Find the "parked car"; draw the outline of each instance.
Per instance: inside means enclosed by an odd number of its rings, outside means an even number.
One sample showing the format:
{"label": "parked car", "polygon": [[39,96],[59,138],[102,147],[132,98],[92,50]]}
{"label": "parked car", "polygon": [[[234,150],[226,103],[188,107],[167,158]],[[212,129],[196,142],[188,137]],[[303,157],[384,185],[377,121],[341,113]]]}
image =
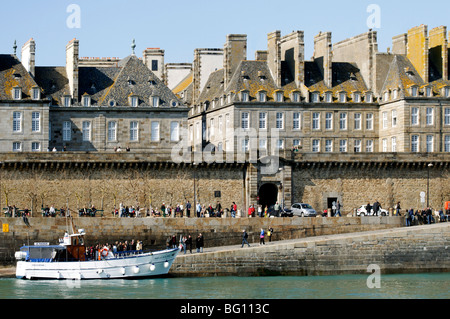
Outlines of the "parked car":
{"label": "parked car", "polygon": [[[366,209],[366,205],[361,205],[357,210],[357,216],[375,216],[374,213],[373,208],[371,208],[371,210],[369,214]],[[389,214],[390,213],[386,210],[381,208],[379,214],[382,216],[388,216]]]}
{"label": "parked car", "polygon": [[317,214],[315,210],[309,204],[301,203],[296,203],[292,205],[291,209],[293,216],[308,217],[316,217]]}
{"label": "parked car", "polygon": [[270,205],[268,209],[268,215],[271,217],[292,217],[293,215],[291,210],[286,207],[282,208],[281,206],[279,212],[277,215],[274,209],[274,205]]}

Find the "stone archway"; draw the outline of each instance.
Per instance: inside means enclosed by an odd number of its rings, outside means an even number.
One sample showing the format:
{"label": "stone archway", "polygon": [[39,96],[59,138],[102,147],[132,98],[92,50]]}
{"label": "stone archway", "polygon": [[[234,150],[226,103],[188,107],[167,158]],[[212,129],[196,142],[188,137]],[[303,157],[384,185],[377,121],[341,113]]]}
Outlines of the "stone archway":
{"label": "stone archway", "polygon": [[269,207],[275,204],[278,200],[278,187],[276,184],[272,183],[264,183],[259,189],[259,193],[258,191],[259,197],[259,203],[264,209],[265,205]]}

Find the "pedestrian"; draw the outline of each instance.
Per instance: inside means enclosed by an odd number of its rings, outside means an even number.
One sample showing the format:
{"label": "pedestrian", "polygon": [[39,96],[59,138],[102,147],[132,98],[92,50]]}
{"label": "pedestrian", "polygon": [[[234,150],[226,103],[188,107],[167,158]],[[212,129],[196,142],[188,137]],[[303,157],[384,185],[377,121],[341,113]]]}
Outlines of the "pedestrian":
{"label": "pedestrian", "polygon": [[173,235],[171,240],[171,244],[172,248],[177,248],[177,244],[176,237],[177,236]]}
{"label": "pedestrian", "polygon": [[249,248],[250,246],[250,244],[248,242],[248,234],[245,229],[244,231],[243,229],[242,242],[241,248],[243,248],[245,243],[246,244],[248,245]]}
{"label": "pedestrian", "polygon": [[196,244],[197,252],[203,253],[203,249],[204,243],[203,235],[201,233],[197,236],[196,240]]}
{"label": "pedestrian", "polygon": [[412,225],[412,222],[414,218],[414,211],[412,207],[408,212],[406,220],[406,225],[407,227]]}
{"label": "pedestrian", "polygon": [[237,206],[234,201],[233,203],[232,201],[231,209],[230,207],[231,212],[231,216],[234,218],[236,215],[237,210]]}
{"label": "pedestrian", "polygon": [[199,202],[197,202],[196,211],[197,217],[200,218],[200,215],[202,208]]}
{"label": "pedestrian", "polygon": [[[378,201],[376,200],[373,205],[372,210],[373,208],[373,214],[374,216],[378,216],[378,212],[380,205]],[[370,212],[366,212],[368,213],[369,216],[370,214]]]}
{"label": "pedestrian", "polygon": [[261,244],[265,245],[264,239],[265,235],[264,231],[261,227],[260,238],[260,246]]}
{"label": "pedestrian", "polygon": [[258,205],[258,216],[261,217],[262,217],[262,206],[260,205]]}
{"label": "pedestrian", "polygon": [[253,204],[251,205],[250,206],[248,210],[248,217],[253,217],[255,212],[255,209]]}
{"label": "pedestrian", "polygon": [[188,248],[189,246],[189,250],[192,255],[192,238],[190,234],[189,234],[186,240],[186,244]]}
{"label": "pedestrian", "polygon": [[191,205],[189,201],[187,201],[186,206],[186,215],[189,219],[190,215]]}
{"label": "pedestrian", "polygon": [[267,233],[268,239],[269,237],[269,241],[270,243],[273,235],[273,228],[270,226]]}
{"label": "pedestrian", "polygon": [[401,205],[400,207],[400,202],[397,203],[395,209],[396,207],[396,216],[400,216],[401,214],[400,213]]}
{"label": "pedestrian", "polygon": [[339,214],[339,217],[343,217],[341,215],[340,209],[341,211],[341,204],[340,204],[339,200],[338,200],[335,205],[335,216],[336,218]]}
{"label": "pedestrian", "polygon": [[280,206],[277,201],[276,204],[274,206],[275,216],[278,217],[279,217],[280,207]]}
{"label": "pedestrian", "polygon": [[27,227],[31,227],[29,223],[28,218],[29,211],[26,207],[25,209],[22,216],[23,218],[23,220]]}

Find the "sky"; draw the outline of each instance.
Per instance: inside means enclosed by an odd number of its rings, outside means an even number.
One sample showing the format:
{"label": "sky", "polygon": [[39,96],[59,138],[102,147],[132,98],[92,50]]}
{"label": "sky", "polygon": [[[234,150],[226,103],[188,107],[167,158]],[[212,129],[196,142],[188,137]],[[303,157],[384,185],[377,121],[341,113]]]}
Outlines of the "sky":
{"label": "sky", "polygon": [[282,36],[298,30],[305,31],[305,56],[308,61],[313,54],[314,36],[320,32],[331,31],[333,44],[365,32],[371,28],[378,32],[379,52],[385,52],[392,44],[392,37],[406,32],[410,28],[423,24],[431,29],[449,23],[450,4],[448,0],[409,1],[395,0],[342,0],[338,1],[268,0],[189,0],[161,0],[108,0],[20,0],[3,2],[0,7],[0,54],[13,54],[13,43],[17,40],[17,55],[20,59],[21,46],[32,37],[36,43],[36,66],[65,66],[65,45],[75,37],[80,41],[80,57],[116,57],[123,58],[131,54],[131,42],[135,39],[137,56],[141,56],[144,49],[157,47],[165,50],[165,63],[192,63],[195,48],[223,48],[227,34],[247,34],[247,59],[254,60],[256,50],[267,50],[267,33],[279,30]]}

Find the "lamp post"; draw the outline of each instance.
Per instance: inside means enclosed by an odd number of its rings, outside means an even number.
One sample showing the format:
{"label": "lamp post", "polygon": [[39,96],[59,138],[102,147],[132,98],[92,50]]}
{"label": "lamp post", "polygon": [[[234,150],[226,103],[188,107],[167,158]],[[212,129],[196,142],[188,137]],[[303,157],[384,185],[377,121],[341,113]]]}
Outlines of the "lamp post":
{"label": "lamp post", "polygon": [[429,203],[429,199],[430,195],[429,197],[430,192],[429,190],[430,174],[430,170],[434,165],[431,163],[430,162],[427,166],[427,208],[431,207],[430,206]]}

